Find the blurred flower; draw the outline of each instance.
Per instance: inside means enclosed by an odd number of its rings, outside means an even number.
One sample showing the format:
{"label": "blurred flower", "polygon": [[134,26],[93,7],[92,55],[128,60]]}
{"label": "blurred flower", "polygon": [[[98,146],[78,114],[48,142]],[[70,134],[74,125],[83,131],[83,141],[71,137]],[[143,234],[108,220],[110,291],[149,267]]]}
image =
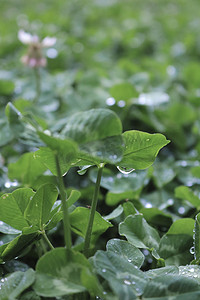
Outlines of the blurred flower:
{"label": "blurred flower", "polygon": [[41,41],[40,41],[38,36],[36,35],[32,35],[28,33],[23,30],[19,30],[18,35],[19,40],[24,44],[30,45],[29,46],[27,54],[22,57],[21,60],[25,65],[27,65],[32,68],[43,67],[45,67],[47,62],[45,57],[43,56],[42,52],[42,48],[47,48],[53,46],[56,42],[56,38],[54,37],[46,37]]}

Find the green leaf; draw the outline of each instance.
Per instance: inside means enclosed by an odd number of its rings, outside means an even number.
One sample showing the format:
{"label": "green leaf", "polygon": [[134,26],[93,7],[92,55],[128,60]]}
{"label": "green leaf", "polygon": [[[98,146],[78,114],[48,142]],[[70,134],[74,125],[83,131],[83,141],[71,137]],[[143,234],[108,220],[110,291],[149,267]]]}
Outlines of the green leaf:
{"label": "green leaf", "polygon": [[105,216],[104,217],[105,220],[111,220],[116,218],[122,214],[123,210],[122,204],[121,206],[120,204],[117,208],[112,211],[109,215]]}
{"label": "green leaf", "polygon": [[9,126],[7,121],[3,120],[1,120],[0,123],[0,147],[5,145],[11,141],[14,137],[14,136]]}
{"label": "green leaf", "polygon": [[14,134],[18,136],[22,133],[23,133],[25,129],[25,125],[22,122],[22,114],[17,110],[13,104],[9,102],[6,107],[6,113],[9,123],[10,126]]}
{"label": "green leaf", "polygon": [[123,240],[116,239],[112,239],[110,240],[109,240],[106,246],[106,248],[108,251],[112,251],[117,254],[122,258],[129,262],[131,264],[138,267],[139,268],[141,267],[144,261],[144,256],[140,250],[128,242]]}
{"label": "green leaf", "polygon": [[134,215],[138,213],[138,212],[131,201],[125,201],[127,202],[123,203],[123,208],[125,217],[129,216],[130,215]]}
{"label": "green leaf", "polygon": [[70,138],[80,144],[86,143],[103,139],[109,137],[122,134],[122,125],[120,120],[116,114],[110,110],[106,109],[93,109],[83,112],[79,112],[75,114],[68,118],[67,123],[61,133],[64,137]]}
{"label": "green leaf", "polygon": [[116,253],[113,251],[107,250],[109,251],[97,251],[95,255],[92,259],[96,272],[100,275],[106,280],[107,280],[110,286],[113,291],[118,297],[118,299],[123,299],[123,298],[131,300],[136,299],[136,295],[141,295],[144,289],[147,282],[147,276],[135,266],[127,260],[127,258]]}
{"label": "green leaf", "polygon": [[132,131],[128,131],[124,132],[122,136],[123,136],[125,144],[125,149],[122,161],[119,164],[121,167],[137,169],[143,169],[147,168],[152,165],[160,149],[169,143],[170,141],[166,140],[165,136],[161,134],[151,134],[144,132],[133,130]]}
{"label": "green leaf", "polygon": [[110,92],[111,96],[115,98],[116,102],[117,101],[123,100],[126,101],[136,96],[137,94],[136,90],[133,87],[133,85],[127,82],[123,82],[125,83],[120,83],[115,85],[110,88]]}
{"label": "green leaf", "polygon": [[[155,300],[153,299],[164,300],[169,300],[172,296],[172,299],[180,300],[197,299],[196,296],[200,296],[200,292],[199,288],[198,283],[194,280],[190,278],[186,278],[182,276],[172,275],[164,275],[166,276],[155,277],[154,280],[149,281],[144,291],[143,298],[144,300],[148,299]],[[193,295],[195,296],[193,299]]]}
{"label": "green leaf", "polygon": [[185,276],[191,278],[195,279],[199,284],[200,282],[200,266],[198,265],[188,265],[184,266],[179,266],[179,275]]}
{"label": "green leaf", "polygon": [[190,252],[190,248],[191,248],[193,243],[193,239],[194,219],[185,218],[184,219],[180,219],[174,222],[171,226],[167,233],[163,236],[160,243],[159,254],[161,257],[165,259],[166,265],[181,265],[188,264],[192,259],[193,258]]}
{"label": "green leaf", "polygon": [[[88,221],[90,213],[90,209],[82,207],[77,207],[70,215],[70,222],[72,230],[77,234],[85,238],[87,228],[88,224]],[[104,219],[98,212],[95,212],[94,223],[93,222],[92,235],[92,240],[93,242],[97,240],[99,236],[103,233],[110,227],[112,227],[112,224]]]}
{"label": "green leaf", "polygon": [[162,211],[154,207],[150,208],[144,208],[140,209],[140,213],[142,213],[147,222],[153,226],[161,226],[170,227],[172,224],[172,216],[169,214],[165,213]]}
{"label": "green leaf", "polygon": [[195,218],[194,233],[194,257],[197,262],[199,262],[200,260],[200,213],[198,213]]}
{"label": "green leaf", "polygon": [[58,195],[58,192],[57,187],[51,184],[47,184],[42,186],[41,186],[35,194],[29,203],[25,211],[25,217],[29,222],[31,225],[35,225],[42,229],[45,223],[49,221],[50,213],[51,210],[54,203],[57,199]]}
{"label": "green leaf", "polygon": [[36,281],[34,285],[34,289],[36,293],[42,296],[47,297],[54,297],[71,294],[78,293],[85,291],[85,288],[82,282],[82,271],[84,270],[91,269],[89,263],[83,254],[77,252],[69,251],[67,252],[65,248],[57,248],[47,253],[42,257],[39,260],[36,266]]}
{"label": "green leaf", "polygon": [[186,200],[192,204],[192,205],[198,209],[199,207],[200,209],[200,200],[198,196],[196,196],[190,188],[186,186],[180,186],[175,189],[175,197],[185,200]]}
{"label": "green leaf", "polygon": [[3,245],[4,246],[3,250],[0,254],[3,261],[7,261],[17,257],[18,256],[22,254],[22,251],[38,239],[39,235],[37,231],[35,229],[35,232],[28,234],[22,234],[13,239],[12,241],[8,243]]}
{"label": "green leaf", "polygon": [[91,164],[92,165],[96,164],[96,165],[102,162],[106,163],[115,164],[122,160],[124,148],[123,140],[121,135],[115,135],[117,136],[107,137],[105,138],[100,140],[94,141],[89,142],[81,145],[80,148],[81,152],[79,152],[78,158],[82,160],[86,160],[86,164],[85,162],[78,162],[79,165]]}
{"label": "green leaf", "polygon": [[30,201],[31,197],[33,197],[35,193],[30,189],[28,188],[20,188],[22,189],[18,189],[12,193],[2,195],[0,199],[0,208],[1,206],[0,215],[0,220],[11,226],[16,229],[21,230],[25,227],[29,227],[29,224],[25,217],[24,218],[24,213],[27,206]]}
{"label": "green leaf", "polygon": [[34,154],[33,152],[29,152],[22,155],[17,162],[13,163],[10,163],[8,167],[8,175],[11,180],[17,179],[20,183],[32,186],[35,180],[46,171],[46,168],[41,162],[34,159]]}
{"label": "green leaf", "polygon": [[119,233],[127,238],[128,241],[135,246],[139,248],[151,249],[153,248],[157,250],[159,247],[160,238],[157,231],[152,227],[148,224],[141,214],[137,214],[133,216],[128,216],[125,220],[125,221],[119,224]]}
{"label": "green leaf", "polygon": [[34,270],[30,269],[25,272],[18,271],[11,274],[7,277],[1,279],[0,282],[0,299],[7,299],[12,300],[10,299],[15,299],[20,296],[20,294],[30,286],[31,286],[35,279],[35,274]]}
{"label": "green leaf", "polygon": [[177,275],[179,274],[179,270],[178,267],[174,266],[168,266],[166,267],[159,268],[155,269],[152,269],[146,272],[146,275],[152,280],[156,277],[161,277],[167,275]]}
{"label": "green leaf", "polygon": [[72,205],[81,197],[81,193],[77,190],[72,190],[67,200],[68,208]]}
{"label": "green leaf", "polygon": [[[41,147],[40,150],[39,150],[34,153],[34,157],[37,162],[37,159],[40,163],[44,164],[46,168],[47,168],[51,171],[53,175],[57,176],[57,170],[56,166],[55,155],[53,151],[49,148],[45,147]],[[68,159],[67,160],[66,156],[59,155],[59,161],[62,175],[66,174],[70,167]]]}
{"label": "green leaf", "polygon": [[[62,139],[44,134],[43,132],[38,132],[38,134],[40,138],[53,152],[53,155],[54,157],[56,153],[59,154],[60,159],[65,161],[65,163],[68,167],[69,168],[77,159],[77,155],[78,147],[76,143],[72,140],[68,139]],[[55,156],[54,158],[55,161]]]}
{"label": "green leaf", "polygon": [[22,232],[19,230],[15,229],[9,225],[5,223],[2,221],[0,221],[0,232],[6,234],[19,234]]}

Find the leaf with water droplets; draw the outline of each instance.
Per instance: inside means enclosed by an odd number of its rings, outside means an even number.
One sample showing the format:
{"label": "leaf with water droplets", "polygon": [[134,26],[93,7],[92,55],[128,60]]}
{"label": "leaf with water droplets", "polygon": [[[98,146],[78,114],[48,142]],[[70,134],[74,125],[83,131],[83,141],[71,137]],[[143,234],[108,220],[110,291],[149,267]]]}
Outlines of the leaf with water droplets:
{"label": "leaf with water droplets", "polygon": [[195,260],[199,263],[200,261],[200,213],[198,213],[195,218],[194,233],[194,254],[193,252]]}
{"label": "leaf with water droplets", "polygon": [[140,250],[128,242],[123,240],[117,239],[112,239],[110,240],[109,240],[106,246],[106,247],[108,251],[112,251],[117,254],[121,257],[126,260],[130,263],[138,267],[139,268],[141,267],[144,261],[144,256]]}
{"label": "leaf with water droplets", "polygon": [[136,295],[141,295],[147,283],[147,278],[144,272],[143,272],[137,267],[132,264],[125,255],[121,255],[120,247],[116,247],[116,252],[110,249],[111,245],[108,244],[108,251],[97,251],[95,255],[92,259],[93,264],[95,269],[98,274],[102,276],[106,280],[107,280],[111,288],[115,294],[120,298],[117,299],[124,299],[124,298],[129,300],[136,299]]}
{"label": "leaf with water droplets", "polygon": [[123,223],[122,221],[119,225],[119,233],[127,238],[128,241],[135,246],[139,248],[151,249],[153,248],[157,250],[159,247],[160,238],[158,232],[152,227],[147,223],[142,214],[135,214],[137,215],[127,217]]}
{"label": "leaf with water droplets", "polygon": [[160,243],[159,254],[161,257],[165,259],[166,265],[178,265],[183,264],[181,265],[188,264],[192,260],[192,256],[190,252],[190,248],[192,247],[193,243],[193,238],[194,220],[189,218],[183,218],[185,219],[180,219],[175,221],[171,226],[168,231],[162,238]]}
{"label": "leaf with water droplets", "polygon": [[179,275],[185,276],[190,278],[194,278],[195,279],[200,283],[200,266],[198,265],[188,265],[184,266],[179,266]]}
{"label": "leaf with water droplets", "polygon": [[118,166],[125,168],[139,169],[143,169],[147,168],[152,165],[160,149],[169,143],[170,141],[167,140],[164,135],[160,134],[151,134],[141,131],[134,130],[130,131],[126,131],[122,135],[124,139],[125,147],[123,158]]}
{"label": "leaf with water droplets", "polygon": [[147,285],[144,291],[143,298],[146,300],[152,300],[156,299],[163,300],[167,300],[171,299],[178,300],[184,300],[193,299],[198,300],[200,296],[200,291],[198,283],[193,279],[183,277],[183,276],[174,275],[168,274],[170,275],[163,275],[156,277],[152,280],[148,281]]}
{"label": "leaf with water droplets", "polygon": [[35,279],[35,274],[34,270],[30,269],[29,269],[25,272],[17,271],[13,273],[12,273],[7,277],[1,279],[0,282],[0,299],[15,299],[19,297],[21,293],[25,290],[30,286],[31,286]]}

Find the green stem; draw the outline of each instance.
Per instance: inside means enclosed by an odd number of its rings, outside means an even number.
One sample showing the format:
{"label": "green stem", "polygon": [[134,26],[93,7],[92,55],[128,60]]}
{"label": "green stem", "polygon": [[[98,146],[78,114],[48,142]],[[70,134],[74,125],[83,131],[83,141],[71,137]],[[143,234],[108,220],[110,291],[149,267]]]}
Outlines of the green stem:
{"label": "green stem", "polygon": [[85,256],[87,257],[88,255],[89,250],[90,246],[90,242],[92,233],[92,229],[95,215],[97,204],[99,192],[100,184],[102,173],[102,172],[104,165],[102,164],[99,166],[97,178],[95,186],[95,189],[92,201],[92,205],[91,206],[89,220],[87,229],[85,238],[84,251]]}
{"label": "green stem", "polygon": [[47,250],[45,246],[44,242],[41,238],[40,241],[40,243],[42,250],[44,254],[48,251]]}
{"label": "green stem", "polygon": [[61,172],[60,163],[59,164],[58,154],[55,154],[56,167],[57,171],[58,186],[59,188],[61,199],[62,204],[63,216],[64,235],[65,243],[67,250],[70,250],[72,245],[71,232],[70,224],[69,219],[68,206],[66,200],[67,197],[65,191],[63,179]]}
{"label": "green stem", "polygon": [[40,97],[41,91],[41,80],[39,68],[34,68],[35,79],[36,85],[36,96],[34,100],[34,103],[38,103]]}
{"label": "green stem", "polygon": [[54,247],[48,238],[44,230],[43,235],[44,240],[47,242],[47,243],[49,247],[50,247],[53,251]]}

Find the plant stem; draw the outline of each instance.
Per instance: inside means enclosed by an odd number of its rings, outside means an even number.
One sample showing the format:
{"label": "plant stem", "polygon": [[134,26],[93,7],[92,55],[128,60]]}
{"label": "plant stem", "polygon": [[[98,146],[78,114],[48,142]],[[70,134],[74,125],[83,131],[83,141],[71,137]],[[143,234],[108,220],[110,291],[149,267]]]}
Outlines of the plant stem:
{"label": "plant stem", "polygon": [[63,216],[64,235],[65,243],[67,250],[70,250],[71,248],[72,243],[71,236],[71,232],[69,219],[68,206],[66,199],[67,197],[65,192],[63,178],[61,173],[60,162],[59,164],[58,154],[55,154],[56,167],[57,171],[58,186],[59,188],[61,199],[62,204]]}
{"label": "plant stem", "polygon": [[47,250],[43,240],[41,239],[40,238],[40,243],[42,250],[44,254],[48,251]]}
{"label": "plant stem", "polygon": [[54,249],[54,247],[48,238],[44,230],[43,235],[43,237],[51,249]]}
{"label": "plant stem", "polygon": [[36,96],[34,100],[34,103],[38,103],[40,97],[41,91],[41,80],[39,68],[34,68],[35,79],[36,85]]}
{"label": "plant stem", "polygon": [[102,163],[99,167],[98,172],[96,183],[95,185],[95,189],[92,201],[92,205],[91,206],[89,220],[87,229],[85,239],[84,249],[84,253],[86,257],[88,256],[88,252],[89,250],[91,237],[92,233],[92,229],[95,215],[97,204],[99,192],[100,184],[102,173],[102,171],[104,166]]}

